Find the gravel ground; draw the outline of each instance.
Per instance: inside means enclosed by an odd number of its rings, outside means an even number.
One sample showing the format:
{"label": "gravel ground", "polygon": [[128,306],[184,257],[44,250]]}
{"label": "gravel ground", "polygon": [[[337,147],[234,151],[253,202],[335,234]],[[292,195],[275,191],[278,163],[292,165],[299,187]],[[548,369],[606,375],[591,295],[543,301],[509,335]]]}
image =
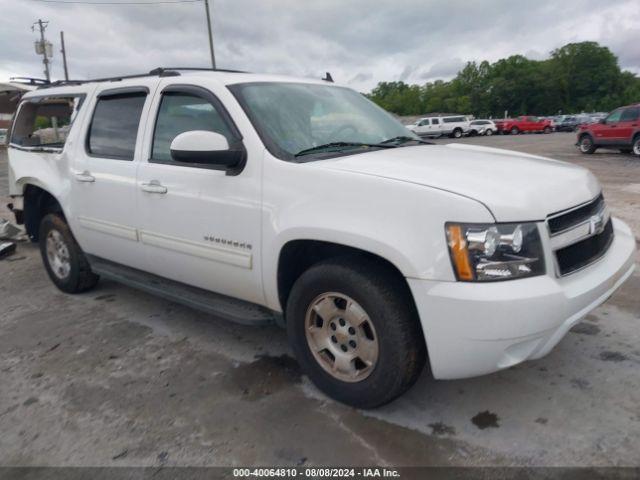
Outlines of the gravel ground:
{"label": "gravel ground", "polygon": [[[638,270],[610,300],[587,317],[547,357],[488,376],[459,381],[434,381],[425,373],[414,388],[399,400],[379,410],[363,412],[339,405],[319,393],[299,371],[287,347],[285,333],[276,327],[253,328],[234,325],[105,280],[92,292],[76,296],[63,295],[47,280],[36,246],[20,242],[17,252],[0,263],[0,465],[58,465],[109,466],[144,465],[302,465],[325,464],[360,465],[640,465],[638,442],[640,435],[640,274]],[[461,141],[539,154],[587,166],[600,178],[611,210],[640,233],[640,158],[605,151],[586,157],[576,152],[571,134],[472,137]],[[0,216],[9,219],[6,159],[0,151]]]}

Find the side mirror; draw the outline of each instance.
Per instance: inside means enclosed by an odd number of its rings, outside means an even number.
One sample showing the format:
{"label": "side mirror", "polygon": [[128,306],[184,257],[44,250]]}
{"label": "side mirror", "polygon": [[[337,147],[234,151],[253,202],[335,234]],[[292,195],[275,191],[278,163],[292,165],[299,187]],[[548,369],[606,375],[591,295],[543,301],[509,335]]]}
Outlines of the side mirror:
{"label": "side mirror", "polygon": [[219,133],[208,131],[195,130],[182,133],[175,137],[171,143],[170,148],[172,158],[178,162],[212,165],[229,168],[238,165],[242,159],[243,155],[243,151],[230,149],[229,143],[225,137]]}
{"label": "side mirror", "polygon": [[606,124],[606,120],[605,118],[601,118],[598,123],[602,124]]}

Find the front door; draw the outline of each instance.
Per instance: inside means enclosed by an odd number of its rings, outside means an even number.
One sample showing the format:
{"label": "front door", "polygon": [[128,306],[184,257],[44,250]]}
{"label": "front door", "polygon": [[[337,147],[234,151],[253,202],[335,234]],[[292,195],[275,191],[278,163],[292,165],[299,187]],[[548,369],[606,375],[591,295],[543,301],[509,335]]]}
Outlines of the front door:
{"label": "front door", "polygon": [[617,109],[607,116],[603,124],[599,125],[594,131],[597,143],[606,144],[617,143],[620,136],[619,131],[619,124],[623,109]]}
{"label": "front door", "polygon": [[[261,176],[264,147],[255,143],[245,146],[240,132],[219,98],[235,102],[229,91],[213,82],[207,89],[181,84],[171,77],[162,81],[151,108],[152,112],[145,136],[145,160],[141,163],[138,171],[136,192],[138,205],[141,244],[145,247],[146,270],[160,276],[205,289],[256,303],[263,303],[260,257],[261,207]],[[243,168],[228,172],[212,164],[194,164],[175,161],[170,152],[171,141],[179,134],[195,130],[213,131],[224,135],[230,144],[246,150],[246,162]]]}
{"label": "front door", "polygon": [[107,88],[97,93],[88,107],[91,117],[81,133],[82,145],[77,145],[73,166],[71,192],[72,197],[74,234],[85,252],[116,262],[139,268],[143,266],[141,251],[136,228],[136,171],[140,153],[140,144],[138,140],[144,129],[145,110],[149,107],[150,97],[158,82],[157,78],[142,79],[135,87],[117,88]]}
{"label": "front door", "polygon": [[640,111],[640,107],[636,106],[632,106],[624,109],[621,115],[618,129],[617,130],[617,135],[616,142],[623,144],[631,144],[632,136],[637,129],[639,123]]}

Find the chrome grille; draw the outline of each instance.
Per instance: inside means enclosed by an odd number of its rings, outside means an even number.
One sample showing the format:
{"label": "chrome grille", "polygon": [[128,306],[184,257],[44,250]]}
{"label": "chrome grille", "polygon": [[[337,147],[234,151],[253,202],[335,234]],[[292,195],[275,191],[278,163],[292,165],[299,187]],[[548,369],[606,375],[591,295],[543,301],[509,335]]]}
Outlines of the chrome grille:
{"label": "chrome grille", "polygon": [[554,252],[557,275],[562,276],[573,273],[593,263],[605,254],[612,242],[614,237],[612,222],[602,194],[590,202],[548,216],[546,221],[550,237],[551,248]]}

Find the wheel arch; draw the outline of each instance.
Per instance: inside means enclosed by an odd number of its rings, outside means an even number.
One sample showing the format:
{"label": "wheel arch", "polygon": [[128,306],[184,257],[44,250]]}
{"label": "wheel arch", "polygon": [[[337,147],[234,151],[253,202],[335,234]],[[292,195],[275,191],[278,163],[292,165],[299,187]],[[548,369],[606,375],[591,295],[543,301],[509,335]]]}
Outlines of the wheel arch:
{"label": "wheel arch", "polygon": [[393,278],[393,282],[398,282],[414,300],[404,274],[395,263],[380,255],[367,250],[345,244],[322,240],[302,239],[293,239],[286,242],[279,251],[277,266],[277,288],[278,300],[283,312],[286,311],[286,306],[290,291],[296,280],[310,267],[325,260],[342,257],[348,257],[363,258],[383,266]]}
{"label": "wheel arch", "polygon": [[24,209],[23,213],[24,223],[27,234],[32,241],[37,241],[39,237],[39,229],[42,218],[49,213],[55,213],[59,214],[64,218],[66,218],[61,204],[55,196],[48,190],[41,185],[40,182],[35,181],[33,182],[23,182],[23,189]]}

